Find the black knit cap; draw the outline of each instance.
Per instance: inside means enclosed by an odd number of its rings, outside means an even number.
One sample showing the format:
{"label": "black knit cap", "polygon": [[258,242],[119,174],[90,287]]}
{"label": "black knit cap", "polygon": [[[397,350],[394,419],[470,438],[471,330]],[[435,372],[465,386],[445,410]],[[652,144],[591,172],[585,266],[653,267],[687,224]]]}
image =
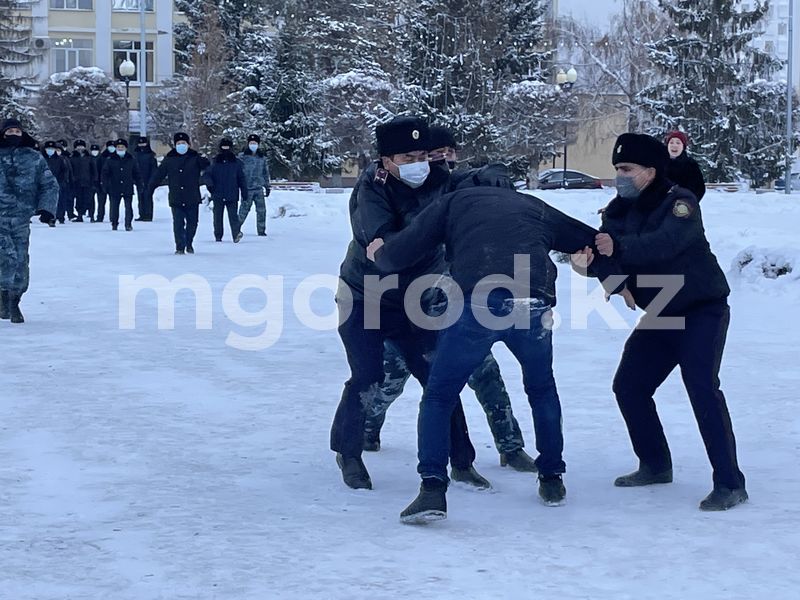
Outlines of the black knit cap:
{"label": "black knit cap", "polygon": [[248,142],[255,142],[260,143],[261,139],[259,135],[255,134],[250,134],[247,139]]}
{"label": "black knit cap", "polygon": [[614,145],[612,156],[612,164],[616,165],[623,162],[632,163],[645,167],[654,167],[659,174],[663,173],[669,161],[669,156],[666,146],[659,140],[649,135],[641,134],[625,133],[618,137]]}
{"label": "black knit cap", "polygon": [[227,146],[229,149],[233,147],[233,141],[228,138],[222,138],[219,143],[219,146],[220,150],[223,146]]}
{"label": "black knit cap", "polygon": [[408,116],[397,116],[387,123],[376,126],[377,151],[380,156],[390,156],[401,153],[417,151],[428,151],[430,147],[430,132],[426,121],[418,117]]}
{"label": "black knit cap", "polygon": [[57,146],[56,142],[51,140],[49,140],[44,143],[44,149],[51,148],[55,149]]}
{"label": "black knit cap", "polygon": [[430,146],[429,150],[432,150],[445,147],[456,149],[457,145],[455,139],[451,130],[445,127],[433,125],[429,127],[430,137]]}
{"label": "black knit cap", "polygon": [[184,132],[179,132],[174,134],[173,139],[174,143],[176,143],[176,144],[180,141],[184,141],[188,143],[190,140],[188,135]]}
{"label": "black knit cap", "polygon": [[146,136],[140,136],[138,139],[137,144],[149,144],[149,138]]}
{"label": "black knit cap", "polygon": [[63,149],[67,149],[68,145],[67,141],[64,139],[60,139],[62,140],[58,140],[57,143]]}
{"label": "black knit cap", "polygon": [[86,147],[87,144],[86,144],[85,140],[77,139],[73,144],[73,148],[78,148],[76,147],[81,146]]}
{"label": "black knit cap", "polygon": [[100,150],[100,148],[98,144],[92,144],[90,148],[91,151]]}
{"label": "black knit cap", "polygon": [[23,128],[19,120],[14,118],[8,118],[3,121],[2,127],[1,125],[0,130],[0,135],[4,134],[8,129],[15,128],[19,128],[21,131]]}
{"label": "black knit cap", "polygon": [[127,148],[128,147],[128,143],[126,139],[122,138],[118,138],[114,143],[115,146],[123,145],[124,146]]}

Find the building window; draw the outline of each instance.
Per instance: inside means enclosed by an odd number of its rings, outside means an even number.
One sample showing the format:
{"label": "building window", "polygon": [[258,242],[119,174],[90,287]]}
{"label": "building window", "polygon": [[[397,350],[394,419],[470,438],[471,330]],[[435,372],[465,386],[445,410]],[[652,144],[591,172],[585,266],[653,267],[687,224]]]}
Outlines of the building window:
{"label": "building window", "polygon": [[152,12],[154,9],[154,0],[112,0],[112,9],[115,11],[139,11],[141,7],[141,3],[144,2],[145,10]]}
{"label": "building window", "polygon": [[787,35],[788,31],[788,23],[784,22],[782,22],[778,24],[778,34],[781,35]]}
{"label": "building window", "polygon": [[52,72],[65,72],[77,67],[90,67],[94,66],[93,53],[93,41],[89,39],[80,39],[65,38],[52,41],[54,42],[51,50]]}
{"label": "building window", "polygon": [[51,9],[83,10],[93,10],[93,0],[50,0],[49,5]]}
{"label": "building window", "polygon": [[[120,80],[124,80],[119,74],[119,66],[124,60],[129,59],[136,65],[137,72],[134,76],[135,80],[140,80],[139,65],[139,56],[141,48],[141,41],[125,41],[117,40],[113,42],[113,53],[114,75],[115,79]],[[154,82],[154,46],[152,41],[146,43],[146,81],[151,83]]]}

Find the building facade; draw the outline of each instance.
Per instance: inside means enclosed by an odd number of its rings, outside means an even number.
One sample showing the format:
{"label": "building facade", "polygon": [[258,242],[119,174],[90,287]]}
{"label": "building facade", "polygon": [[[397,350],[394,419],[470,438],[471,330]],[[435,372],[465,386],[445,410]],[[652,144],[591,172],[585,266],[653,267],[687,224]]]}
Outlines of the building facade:
{"label": "building facade", "polygon": [[[184,17],[174,9],[173,0],[38,0],[31,3],[30,11],[33,18],[33,46],[42,52],[42,59],[37,65],[37,82],[41,85],[54,73],[67,71],[75,67],[97,67],[118,81],[124,80],[119,71],[119,65],[128,58],[135,64],[136,70],[130,81],[130,105],[133,110],[131,117],[135,119],[139,101],[141,69],[144,64],[147,89],[159,87],[162,81],[173,77],[175,71],[174,24]],[[146,36],[145,49],[141,47],[140,9],[144,3]]]}
{"label": "building facade", "polygon": [[[790,2],[794,2],[793,29],[793,55],[794,53],[792,80],[793,86],[800,94],[800,0],[771,0],[767,15],[762,24],[763,28],[763,34],[754,40],[754,46],[759,49],[771,54],[788,63],[789,41],[789,14]],[[785,66],[776,76],[781,79],[787,79],[787,70]],[[743,3],[744,8],[752,9],[753,0],[748,0]]]}

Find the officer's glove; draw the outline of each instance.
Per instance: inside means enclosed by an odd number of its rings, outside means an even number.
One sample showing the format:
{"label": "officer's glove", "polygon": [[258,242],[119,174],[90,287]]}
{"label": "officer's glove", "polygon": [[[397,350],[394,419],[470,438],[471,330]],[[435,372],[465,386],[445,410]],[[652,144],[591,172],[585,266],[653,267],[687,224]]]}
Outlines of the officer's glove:
{"label": "officer's glove", "polygon": [[269,196],[271,192],[271,188],[267,187],[269,188],[265,188],[265,194],[264,192],[265,197],[269,197]]}
{"label": "officer's glove", "polygon": [[42,209],[39,213],[39,218],[40,222],[48,224],[55,221],[55,216],[49,212]]}

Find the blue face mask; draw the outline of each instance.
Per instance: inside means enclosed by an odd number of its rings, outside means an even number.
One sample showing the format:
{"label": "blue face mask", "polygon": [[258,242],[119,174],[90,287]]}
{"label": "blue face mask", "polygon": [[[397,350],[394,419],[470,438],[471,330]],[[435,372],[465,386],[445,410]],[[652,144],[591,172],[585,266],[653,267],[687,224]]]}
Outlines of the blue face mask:
{"label": "blue face mask", "polygon": [[51,148],[47,148],[46,151],[46,153],[48,157],[52,157],[55,153],[55,149]]}
{"label": "blue face mask", "polygon": [[250,151],[254,153],[258,150],[258,144],[254,143],[250,143],[248,146]]}
{"label": "blue face mask", "polygon": [[111,153],[115,152],[115,147],[113,146],[107,146],[107,150],[110,154]]}
{"label": "blue face mask", "polygon": [[636,186],[633,181],[633,177],[617,176],[615,180],[615,185],[618,195],[624,199],[633,200],[637,199],[640,196],[641,192]]}
{"label": "blue face mask", "polygon": [[116,153],[119,157],[124,157],[126,153],[126,150],[122,149],[123,150],[118,149],[117,148]]}
{"label": "blue face mask", "polygon": [[418,162],[398,165],[399,175],[399,179],[410,187],[415,189],[423,185],[430,173],[430,166],[427,160]]}
{"label": "blue face mask", "polygon": [[175,145],[176,151],[180,154],[185,154],[188,152],[188,148],[189,148],[188,144],[182,143],[180,143]]}

